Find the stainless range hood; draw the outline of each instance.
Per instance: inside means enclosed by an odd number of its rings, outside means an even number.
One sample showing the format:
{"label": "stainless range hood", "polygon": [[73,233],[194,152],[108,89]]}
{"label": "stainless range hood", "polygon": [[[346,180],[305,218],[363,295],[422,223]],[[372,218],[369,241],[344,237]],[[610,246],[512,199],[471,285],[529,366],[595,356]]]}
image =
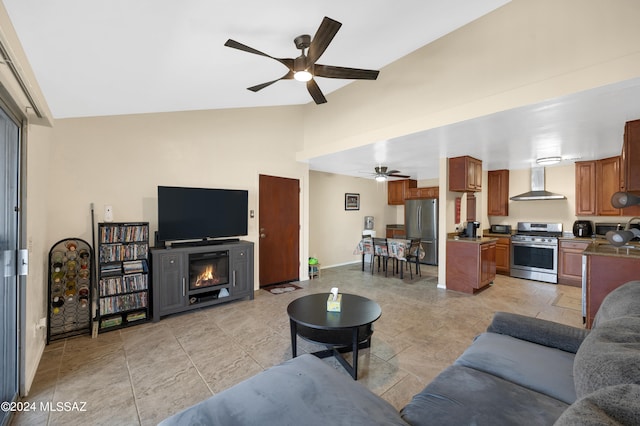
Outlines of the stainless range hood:
{"label": "stainless range hood", "polygon": [[535,167],[531,169],[531,191],[511,197],[510,199],[514,201],[552,200],[559,200],[566,199],[565,195],[556,194],[545,190],[545,171],[544,167]]}

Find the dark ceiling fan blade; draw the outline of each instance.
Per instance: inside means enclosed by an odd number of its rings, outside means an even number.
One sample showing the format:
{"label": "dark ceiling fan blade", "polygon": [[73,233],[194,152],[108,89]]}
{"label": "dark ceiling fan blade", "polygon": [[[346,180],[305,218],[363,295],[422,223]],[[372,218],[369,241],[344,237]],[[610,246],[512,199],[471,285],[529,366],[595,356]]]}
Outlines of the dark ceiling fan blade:
{"label": "dark ceiling fan blade", "polygon": [[294,75],[293,71],[290,71],[282,77],[278,79],[257,85],[247,88],[249,90],[254,92],[258,92],[258,91],[263,89],[280,80],[293,79],[293,75]]}
{"label": "dark ceiling fan blade", "polygon": [[393,169],[395,170],[391,170],[386,173],[390,175],[392,174],[396,174],[401,172],[398,170]]}
{"label": "dark ceiling fan blade", "polygon": [[332,66],[317,64],[314,67],[314,75],[320,77],[330,78],[349,79],[376,80],[380,71],[372,70]]}
{"label": "dark ceiling fan blade", "polygon": [[314,79],[312,79],[307,82],[307,87],[308,91],[312,97],[316,104],[322,104],[327,102],[327,101],[318,85],[317,84]]}
{"label": "dark ceiling fan blade", "polygon": [[294,59],[289,58],[279,58],[273,57],[267,54],[250,47],[229,38],[224,45],[228,47],[234,48],[239,50],[273,59],[281,63],[291,70],[293,70]]}
{"label": "dark ceiling fan blade", "polygon": [[411,177],[408,175],[393,174],[388,174],[389,177],[407,178]]}
{"label": "dark ceiling fan blade", "polygon": [[324,17],[310,44],[307,55],[309,63],[312,64],[318,60],[324,52],[342,25],[341,23],[330,18]]}

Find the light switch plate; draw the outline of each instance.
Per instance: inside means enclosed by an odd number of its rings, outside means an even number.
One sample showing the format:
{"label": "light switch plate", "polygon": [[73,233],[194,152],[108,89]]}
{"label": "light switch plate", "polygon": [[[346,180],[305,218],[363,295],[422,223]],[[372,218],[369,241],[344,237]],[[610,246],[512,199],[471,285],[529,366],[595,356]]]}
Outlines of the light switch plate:
{"label": "light switch plate", "polygon": [[104,211],[104,221],[107,222],[112,222],[113,220],[113,210],[111,205],[106,205]]}

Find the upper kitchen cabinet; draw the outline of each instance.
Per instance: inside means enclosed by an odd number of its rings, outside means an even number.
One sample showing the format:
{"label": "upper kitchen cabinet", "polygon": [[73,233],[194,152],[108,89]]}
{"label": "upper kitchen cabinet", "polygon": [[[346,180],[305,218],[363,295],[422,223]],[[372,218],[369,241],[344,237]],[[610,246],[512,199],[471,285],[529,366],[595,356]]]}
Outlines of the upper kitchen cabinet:
{"label": "upper kitchen cabinet", "polygon": [[621,210],[614,208],[611,204],[611,198],[614,193],[620,190],[620,157],[618,156],[599,160],[580,162],[576,162],[576,216],[617,216],[621,215]]}
{"label": "upper kitchen cabinet", "polygon": [[640,120],[626,122],[625,126],[623,148],[621,156],[621,171],[620,176],[621,178],[620,187],[622,191],[628,191],[640,196]]}
{"label": "upper kitchen cabinet", "polygon": [[576,216],[590,216],[596,214],[595,208],[596,204],[596,185],[595,181],[596,171],[596,166],[595,161],[584,161],[575,163],[576,209]]}
{"label": "upper kitchen cabinet", "polygon": [[489,171],[487,176],[488,192],[488,209],[487,214],[490,216],[508,216],[509,212],[509,170],[497,170],[493,171]]}
{"label": "upper kitchen cabinet", "polygon": [[596,160],[596,177],[597,181],[596,190],[596,215],[611,216],[620,215],[622,211],[613,207],[611,203],[611,198],[615,192],[620,191],[620,156]]}
{"label": "upper kitchen cabinet", "polygon": [[481,191],[482,183],[482,161],[468,156],[463,156],[461,157],[449,158],[449,190],[455,192],[476,192]]}
{"label": "upper kitchen cabinet", "polygon": [[410,179],[404,179],[402,180],[395,180],[387,182],[388,196],[388,205],[404,205],[404,202],[407,197],[410,188],[417,188],[417,181]]}
{"label": "upper kitchen cabinet", "polygon": [[422,199],[439,198],[439,187],[423,187],[409,188],[405,196],[405,199]]}

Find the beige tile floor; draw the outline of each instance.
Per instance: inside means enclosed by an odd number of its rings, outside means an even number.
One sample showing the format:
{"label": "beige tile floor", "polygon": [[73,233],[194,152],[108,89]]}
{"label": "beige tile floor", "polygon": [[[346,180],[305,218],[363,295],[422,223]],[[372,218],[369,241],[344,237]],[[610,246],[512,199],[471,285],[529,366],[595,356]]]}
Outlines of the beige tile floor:
{"label": "beige tile floor", "polygon": [[[170,316],[160,321],[102,334],[95,339],[85,336],[52,343],[46,347],[29,394],[24,400],[34,403],[38,411],[18,414],[11,423],[16,425],[152,425],[173,414],[291,357],[289,325],[285,307],[294,299],[309,293],[326,292],[332,287],[371,298],[381,304],[382,316],[376,323],[371,349],[361,351],[359,361],[359,381],[399,409],[443,369],[457,358],[477,334],[485,330],[495,311],[502,310],[556,321],[575,326],[583,326],[579,309],[580,289],[499,276],[490,288],[474,296],[436,288],[437,268],[424,265],[422,278],[413,280],[361,272],[359,263],[323,270],[321,278],[299,283],[304,288],[288,293],[274,295],[264,290],[257,291],[254,300],[237,301],[180,315]],[[40,410],[41,402],[77,404],[84,411]],[[298,339],[298,353],[315,351],[321,347]],[[326,362],[350,377],[333,358],[326,358]]]}

